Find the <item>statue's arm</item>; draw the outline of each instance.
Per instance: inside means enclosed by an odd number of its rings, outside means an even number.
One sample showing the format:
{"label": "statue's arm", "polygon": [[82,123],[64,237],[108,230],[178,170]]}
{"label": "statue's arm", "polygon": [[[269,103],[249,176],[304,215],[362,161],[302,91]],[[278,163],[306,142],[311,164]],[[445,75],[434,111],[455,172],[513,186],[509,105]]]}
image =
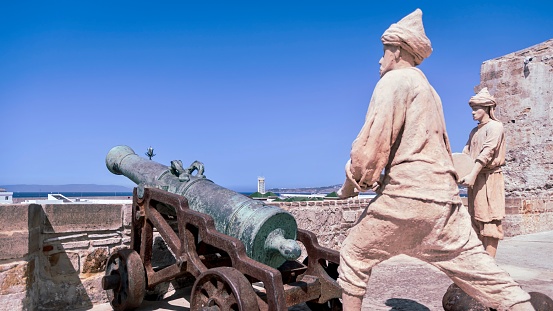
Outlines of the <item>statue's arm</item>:
{"label": "statue's arm", "polygon": [[373,94],[365,120],[364,124],[352,146],[349,160],[346,166],[346,181],[342,187],[342,192],[345,197],[355,195],[355,191],[366,191],[375,187],[375,183],[379,182],[381,173],[388,162],[392,146],[398,137],[405,120],[406,104],[411,93],[404,83],[396,83],[391,79],[387,80],[383,78],[377,85]]}

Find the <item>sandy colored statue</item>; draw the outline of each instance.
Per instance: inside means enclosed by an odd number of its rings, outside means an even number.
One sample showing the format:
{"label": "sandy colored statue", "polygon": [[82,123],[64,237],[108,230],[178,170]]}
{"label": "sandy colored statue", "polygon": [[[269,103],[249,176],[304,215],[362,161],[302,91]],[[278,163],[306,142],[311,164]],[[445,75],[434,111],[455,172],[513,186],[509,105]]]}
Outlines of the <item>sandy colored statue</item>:
{"label": "sandy colored statue", "polygon": [[404,254],[420,259],[433,265],[445,273],[465,292],[487,306],[500,310],[535,310],[529,302],[530,297],[508,274],[497,266],[494,259],[486,253],[471,224],[470,215],[459,198],[457,183],[458,176],[454,168],[440,98],[421,70],[416,67],[432,53],[431,43],[425,33],[422,21],[422,12],[418,9],[391,26],[381,36],[384,54],[380,61],[380,79],[375,88],[369,106],[364,125],[352,145],[350,159],[346,165],[346,180],[338,193],[341,198],[356,196],[356,192],[376,189],[377,194],[346,238],[340,251],[339,282],[343,290],[343,305],[345,311],[360,310],[372,268],[377,264],[395,255]]}
{"label": "sandy colored statue", "polygon": [[471,216],[472,224],[485,249],[491,256],[495,257],[498,241],[504,237],[503,230],[501,222],[505,215],[505,201],[504,180],[502,169],[505,163],[505,142],[503,124],[496,119],[494,112],[496,101],[494,97],[489,94],[487,88],[483,88],[480,92],[469,100],[469,104],[473,110],[472,114],[474,119],[479,123],[471,132],[467,143],[462,153],[468,154],[474,161],[474,166],[470,173],[460,178],[459,182],[468,186],[468,209]]}

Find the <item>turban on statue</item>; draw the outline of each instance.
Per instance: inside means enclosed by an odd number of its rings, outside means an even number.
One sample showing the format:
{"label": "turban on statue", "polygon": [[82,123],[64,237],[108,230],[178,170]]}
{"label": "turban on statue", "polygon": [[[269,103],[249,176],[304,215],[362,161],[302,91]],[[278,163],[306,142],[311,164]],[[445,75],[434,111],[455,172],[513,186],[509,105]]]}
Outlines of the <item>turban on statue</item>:
{"label": "turban on statue", "polygon": [[472,107],[476,106],[489,107],[490,111],[489,114],[491,119],[498,121],[496,117],[495,116],[494,112],[496,105],[497,104],[495,99],[489,92],[486,86],[482,89],[481,89],[479,93],[469,99],[469,105]]}
{"label": "turban on statue", "polygon": [[419,65],[425,58],[429,57],[432,52],[431,43],[425,33],[422,21],[422,11],[419,9],[416,10],[402,19],[398,22],[391,25],[382,35],[381,40],[384,45],[389,45],[398,46],[414,56],[415,65]]}

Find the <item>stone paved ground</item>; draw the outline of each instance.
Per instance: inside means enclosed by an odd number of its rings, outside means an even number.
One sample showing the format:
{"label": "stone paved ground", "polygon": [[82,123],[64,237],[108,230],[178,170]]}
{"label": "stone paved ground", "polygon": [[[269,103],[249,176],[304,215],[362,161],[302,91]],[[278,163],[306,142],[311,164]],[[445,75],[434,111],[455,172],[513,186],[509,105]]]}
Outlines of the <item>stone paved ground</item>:
{"label": "stone paved ground", "polygon": [[[447,288],[451,283],[448,277],[435,268],[420,261],[406,256],[399,256],[378,265],[374,270],[363,305],[363,311],[383,310],[390,311],[442,311],[441,300]],[[550,256],[553,252],[553,231],[524,235],[508,238],[501,242],[498,249],[497,259],[498,265],[509,272],[521,285],[527,291],[539,291],[553,298],[553,261]],[[189,305],[186,299],[189,297],[189,289],[180,291],[162,301],[145,301],[138,311],[169,310],[176,310],[189,311]],[[91,310],[96,311],[107,311],[112,309],[109,304],[95,305]],[[302,304],[291,308],[288,311],[306,311],[310,310]]]}

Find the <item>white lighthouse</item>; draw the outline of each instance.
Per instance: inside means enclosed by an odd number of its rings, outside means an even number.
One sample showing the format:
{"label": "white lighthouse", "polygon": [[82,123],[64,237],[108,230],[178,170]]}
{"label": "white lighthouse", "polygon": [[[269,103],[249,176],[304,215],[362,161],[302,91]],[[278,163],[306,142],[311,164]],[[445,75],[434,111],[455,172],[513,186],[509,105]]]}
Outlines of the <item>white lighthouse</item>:
{"label": "white lighthouse", "polygon": [[264,194],[266,193],[265,188],[265,178],[263,177],[258,177],[258,181],[257,190],[259,193]]}

